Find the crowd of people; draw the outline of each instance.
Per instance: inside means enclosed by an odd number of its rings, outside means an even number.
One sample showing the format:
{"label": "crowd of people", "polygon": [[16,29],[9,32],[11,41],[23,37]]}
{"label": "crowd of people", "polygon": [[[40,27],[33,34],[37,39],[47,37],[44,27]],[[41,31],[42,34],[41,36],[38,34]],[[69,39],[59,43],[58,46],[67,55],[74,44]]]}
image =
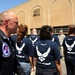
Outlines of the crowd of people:
{"label": "crowd of people", "polygon": [[31,31],[31,35],[28,37],[27,38],[28,32],[28,26],[23,24],[18,25],[18,19],[17,15],[12,12],[7,11],[0,13],[0,75],[16,75],[14,74],[21,75],[30,75],[31,73],[31,72],[35,71],[35,75],[62,75],[61,59],[61,55],[63,57],[66,65],[67,75],[75,75],[75,25],[70,25],[68,29],[68,35],[66,36],[64,35],[62,30],[60,30],[60,32],[58,36],[53,33],[53,28],[49,25],[44,25],[40,28],[40,32],[41,33],[37,34],[37,31],[34,27]]}

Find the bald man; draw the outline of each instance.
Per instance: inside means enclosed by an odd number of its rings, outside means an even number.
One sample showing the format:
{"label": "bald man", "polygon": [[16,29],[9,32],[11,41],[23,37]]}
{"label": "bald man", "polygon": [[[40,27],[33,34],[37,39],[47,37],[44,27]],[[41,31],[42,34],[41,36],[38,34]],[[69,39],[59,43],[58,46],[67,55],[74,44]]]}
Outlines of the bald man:
{"label": "bald man", "polygon": [[14,49],[12,38],[11,40],[10,35],[15,33],[17,29],[18,25],[18,16],[17,18],[16,14],[13,13],[8,11],[4,11],[6,12],[2,12],[0,15],[0,75],[14,75],[14,74],[16,71],[18,75],[25,75],[23,72],[23,71],[20,66],[16,59],[15,54],[15,47]]}

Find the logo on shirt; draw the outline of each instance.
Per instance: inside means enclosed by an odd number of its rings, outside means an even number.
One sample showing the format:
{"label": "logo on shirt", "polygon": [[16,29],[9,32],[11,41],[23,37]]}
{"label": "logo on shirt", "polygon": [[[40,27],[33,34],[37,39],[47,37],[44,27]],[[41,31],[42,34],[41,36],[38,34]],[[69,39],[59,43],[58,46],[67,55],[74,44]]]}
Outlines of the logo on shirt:
{"label": "logo on shirt", "polygon": [[3,54],[1,55],[4,57],[9,57],[11,53],[8,45],[5,41],[2,46],[2,50]]}
{"label": "logo on shirt", "polygon": [[42,54],[38,49],[38,46],[36,46],[36,47],[38,58],[41,62],[45,60],[46,56],[47,57],[51,50],[50,47],[48,48],[46,52]]}
{"label": "logo on shirt", "polygon": [[16,42],[16,49],[18,50],[18,54],[20,54],[23,49],[25,45],[25,43],[23,43],[21,47],[18,47]]}
{"label": "logo on shirt", "polygon": [[71,51],[72,51],[73,46],[74,48],[75,42],[74,40],[73,44],[70,45],[69,46],[65,40],[65,44],[68,50]]}
{"label": "logo on shirt", "polygon": [[52,42],[53,41],[56,39],[52,38]]}
{"label": "logo on shirt", "polygon": [[30,41],[31,39],[33,46],[34,44],[38,39],[39,38],[35,38],[33,41],[30,37]]}

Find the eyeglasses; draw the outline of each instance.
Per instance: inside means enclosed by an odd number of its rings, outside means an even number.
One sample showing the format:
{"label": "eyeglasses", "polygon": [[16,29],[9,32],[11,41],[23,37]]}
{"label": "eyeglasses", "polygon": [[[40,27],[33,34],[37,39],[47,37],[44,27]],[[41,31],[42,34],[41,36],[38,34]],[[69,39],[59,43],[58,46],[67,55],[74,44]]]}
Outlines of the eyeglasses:
{"label": "eyeglasses", "polygon": [[18,24],[18,22],[11,20],[7,20],[10,21],[11,21],[15,23],[16,24]]}
{"label": "eyeglasses", "polygon": [[0,20],[0,22],[3,22],[3,20]]}
{"label": "eyeglasses", "polygon": [[4,21],[2,20],[0,20],[0,23]]}

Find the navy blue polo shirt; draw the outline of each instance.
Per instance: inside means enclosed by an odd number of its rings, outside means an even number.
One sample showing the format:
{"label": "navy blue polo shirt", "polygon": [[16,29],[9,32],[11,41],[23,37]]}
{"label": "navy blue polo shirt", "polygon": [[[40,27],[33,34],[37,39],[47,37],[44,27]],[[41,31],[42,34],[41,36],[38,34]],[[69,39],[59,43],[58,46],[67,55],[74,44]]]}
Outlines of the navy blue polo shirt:
{"label": "navy blue polo shirt", "polygon": [[65,56],[74,55],[75,53],[75,36],[68,36],[64,39],[63,44]]}
{"label": "navy blue polo shirt", "polygon": [[55,68],[56,67],[55,62],[55,61],[60,60],[60,54],[59,49],[57,43],[53,42],[50,40],[45,40],[43,41],[38,41],[35,45],[33,55],[36,59],[37,57],[37,65],[35,66],[43,67],[44,68],[48,68],[46,69],[51,68]]}
{"label": "navy blue polo shirt", "polygon": [[29,39],[32,41],[33,47],[37,41],[38,41],[40,37],[37,35],[33,35],[29,36]]}
{"label": "navy blue polo shirt", "polygon": [[54,34],[51,35],[52,41],[53,41],[57,43],[59,47],[60,45],[59,38]]}
{"label": "navy blue polo shirt", "polygon": [[19,45],[18,46],[17,42],[15,43],[16,53],[16,54],[18,61],[23,62],[29,62],[29,56],[32,56],[33,55],[32,50],[33,52],[33,47],[32,43],[29,39],[25,37],[25,38],[22,39]]}

